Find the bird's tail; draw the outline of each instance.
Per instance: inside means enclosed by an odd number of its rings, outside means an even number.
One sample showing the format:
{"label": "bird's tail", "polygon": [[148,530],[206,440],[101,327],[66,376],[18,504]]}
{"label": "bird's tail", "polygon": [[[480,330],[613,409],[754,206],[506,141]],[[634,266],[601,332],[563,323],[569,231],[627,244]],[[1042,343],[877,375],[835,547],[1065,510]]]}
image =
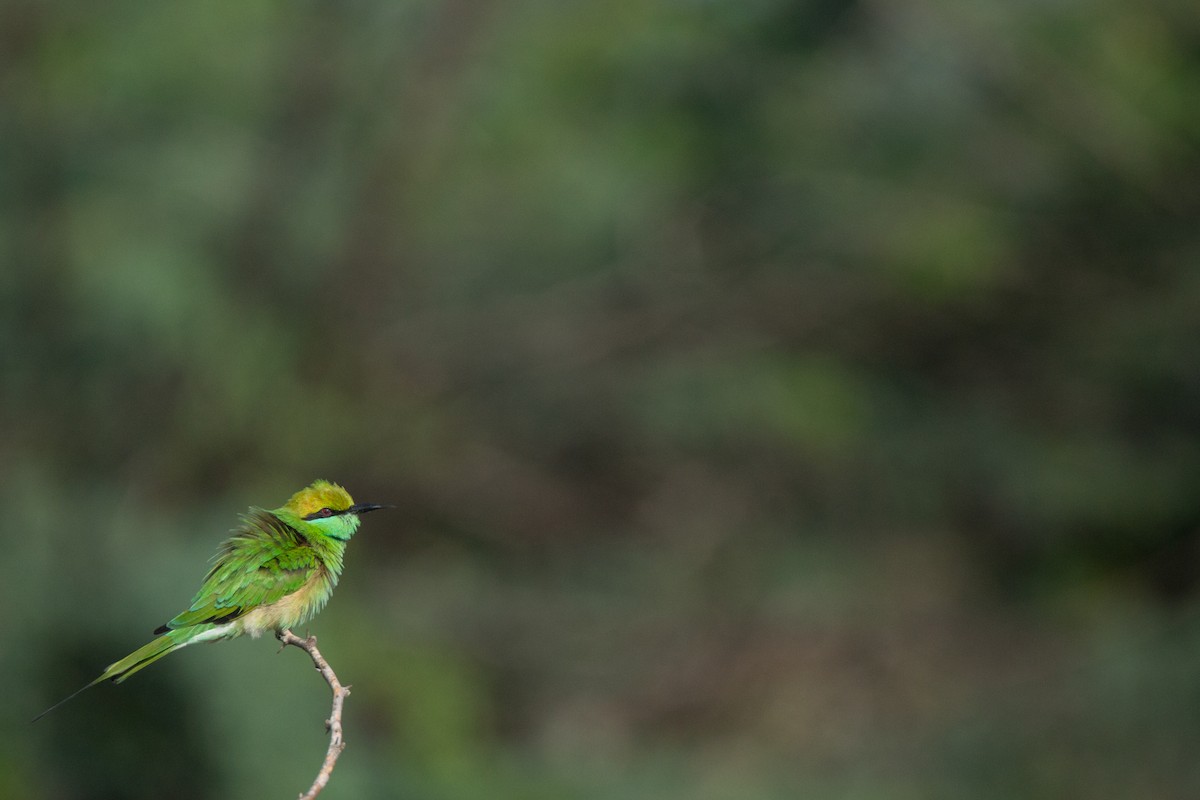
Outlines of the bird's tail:
{"label": "bird's tail", "polygon": [[107,667],[100,676],[33,718],[34,722],[91,687],[108,680],[117,683],[121,683],[133,674],[174,651],[195,641],[199,635],[214,627],[208,623],[169,631]]}
{"label": "bird's tail", "polygon": [[121,683],[132,675],[163,657],[192,642],[198,634],[212,627],[211,625],[196,625],[169,631],[107,667],[94,683],[110,680],[114,683]]}

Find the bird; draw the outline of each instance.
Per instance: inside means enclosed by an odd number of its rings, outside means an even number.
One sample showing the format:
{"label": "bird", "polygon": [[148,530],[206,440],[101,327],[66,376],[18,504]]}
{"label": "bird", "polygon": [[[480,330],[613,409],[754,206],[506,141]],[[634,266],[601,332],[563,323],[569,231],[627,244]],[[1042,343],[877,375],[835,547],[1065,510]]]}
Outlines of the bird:
{"label": "bird", "polygon": [[254,639],[269,631],[275,633],[305,624],[326,605],[341,575],[346,546],[359,527],[361,514],[395,506],[371,503],[356,503],[341,485],[318,479],[293,495],[284,505],[273,510],[251,507],[212,558],[212,565],[188,608],[154,630],[156,638],[107,667],[97,678],[33,718],[34,722],[88,689],[107,680],[118,684],[165,656],[190,644],[223,640],[249,634]]}

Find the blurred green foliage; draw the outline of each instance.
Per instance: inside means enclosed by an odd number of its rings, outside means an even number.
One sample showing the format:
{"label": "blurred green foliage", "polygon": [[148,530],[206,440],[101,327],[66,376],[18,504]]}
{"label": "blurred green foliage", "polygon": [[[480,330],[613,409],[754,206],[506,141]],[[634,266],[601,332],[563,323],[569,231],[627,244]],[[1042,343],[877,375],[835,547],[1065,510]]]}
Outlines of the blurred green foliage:
{"label": "blurred green foliage", "polygon": [[399,511],[367,518],[337,595],[312,629],[353,694],[346,709],[348,746],[327,797],[484,799],[1195,797],[1199,792],[1200,371],[1200,6],[1179,0],[1042,3],[629,0],[590,4],[552,2],[103,4],[15,0],[0,9],[0,525],[8,570],[0,589],[0,665],[12,689],[0,735],[2,798],[284,797],[308,784],[323,752],[327,693],[299,654],[250,640],[187,650],[120,688],[99,687],[31,728],[24,721],[136,646],[188,599],[216,543],[247,504],[274,506],[316,476],[342,481],[359,500],[399,503]]}

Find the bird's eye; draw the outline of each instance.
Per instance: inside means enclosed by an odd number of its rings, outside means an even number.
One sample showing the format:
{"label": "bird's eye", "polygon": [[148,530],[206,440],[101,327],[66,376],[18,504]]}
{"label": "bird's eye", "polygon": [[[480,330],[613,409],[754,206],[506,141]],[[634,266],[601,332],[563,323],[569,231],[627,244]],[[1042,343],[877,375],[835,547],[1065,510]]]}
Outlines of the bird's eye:
{"label": "bird's eye", "polygon": [[335,516],[338,512],[333,511],[330,507],[326,507],[311,513],[304,517],[304,519],[309,520],[328,518]]}

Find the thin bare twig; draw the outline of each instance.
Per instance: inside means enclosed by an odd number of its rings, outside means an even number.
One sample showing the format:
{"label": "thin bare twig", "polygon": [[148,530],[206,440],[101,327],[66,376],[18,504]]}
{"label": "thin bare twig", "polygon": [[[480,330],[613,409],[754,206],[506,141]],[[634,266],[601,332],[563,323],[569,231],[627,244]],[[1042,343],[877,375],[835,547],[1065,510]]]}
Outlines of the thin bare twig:
{"label": "thin bare twig", "polygon": [[315,636],[303,638],[297,636],[286,628],[276,632],[276,637],[284,646],[292,645],[304,650],[308,653],[317,669],[331,688],[333,695],[331,716],[325,723],[330,735],[330,741],[322,766],[310,788],[299,796],[300,800],[312,800],[323,790],[328,783],[338,757],[345,748],[341,718],[345,699],[350,693],[350,687],[342,685],[334,672],[317,648],[317,641]]}

